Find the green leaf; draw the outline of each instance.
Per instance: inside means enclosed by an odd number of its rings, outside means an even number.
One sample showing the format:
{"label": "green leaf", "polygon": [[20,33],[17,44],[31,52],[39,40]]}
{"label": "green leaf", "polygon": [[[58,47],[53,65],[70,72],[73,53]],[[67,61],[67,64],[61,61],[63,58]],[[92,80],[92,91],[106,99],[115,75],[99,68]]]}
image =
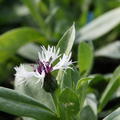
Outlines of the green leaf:
{"label": "green leaf", "polygon": [[[92,76],[94,77],[90,83],[90,85],[89,86],[93,89],[98,91],[95,92],[97,92],[101,95],[103,92],[105,88],[108,83],[109,79],[110,80],[112,76],[112,74],[106,75],[108,74],[103,75],[99,74],[96,74]],[[101,88],[102,85],[102,90]]]}
{"label": "green leaf", "polygon": [[23,120],[36,120],[34,118],[22,117]]}
{"label": "green leaf", "polygon": [[[118,87],[118,88],[112,97],[114,99],[115,98],[119,98],[120,96],[120,87]],[[120,85],[120,84],[119,83],[119,85]]]}
{"label": "green leaf", "polygon": [[28,27],[24,27],[22,28],[14,29],[5,33],[0,36],[0,62],[2,62],[6,60],[10,57],[14,55],[19,48],[23,45],[29,42],[34,42],[32,41],[40,42],[42,44],[46,44],[47,41],[45,39],[40,33],[33,29]]}
{"label": "green leaf", "polygon": [[102,120],[120,120],[120,106],[119,108],[106,117]]}
{"label": "green leaf", "polygon": [[54,113],[49,109],[45,106],[36,101],[30,97],[26,96],[16,92],[16,91],[9,89],[1,87],[0,88],[0,110],[14,115],[21,116],[31,117],[36,119],[39,120],[50,120],[57,119]]}
{"label": "green leaf", "polygon": [[82,74],[86,73],[90,73],[89,72],[92,66],[93,62],[93,49],[91,45],[88,43],[82,42],[79,44],[78,53],[78,63],[80,71]]}
{"label": "green leaf", "polygon": [[63,105],[61,106],[64,106],[65,111],[67,111],[70,116],[73,115],[77,114],[79,111],[79,101],[78,97],[75,92],[68,88],[64,89],[60,95],[59,99],[61,104]]}
{"label": "green leaf", "polygon": [[23,46],[18,49],[17,53],[23,57],[33,61],[36,61],[38,58],[38,51],[40,51],[41,50],[39,46],[33,43],[29,43]]}
{"label": "green leaf", "polygon": [[120,23],[120,7],[118,8],[116,8],[112,10],[107,12],[101,16],[97,18],[90,23],[86,25],[86,26],[82,28],[78,31],[76,39],[76,43],[78,43],[82,41],[89,40],[94,40],[102,36],[107,33],[115,27]]}
{"label": "green leaf", "polygon": [[15,6],[14,7],[14,13],[19,17],[21,17],[28,16],[30,13],[26,6],[22,5],[17,5]]}
{"label": "green leaf", "polygon": [[97,120],[95,115],[94,114],[94,113],[91,108],[90,106],[85,106],[82,110],[80,116],[80,120]]}
{"label": "green leaf", "polygon": [[[27,84],[28,85],[22,84],[20,85],[17,83],[21,82],[17,79],[15,79],[15,90],[19,92],[20,93],[26,94],[27,95],[35,99],[49,108],[54,111],[55,111],[55,107],[51,94],[44,91],[44,89],[43,89],[38,85],[40,84],[35,84],[36,80],[35,82],[35,79],[31,78]],[[30,71],[33,69],[32,66],[31,66],[28,64],[23,65],[25,66],[25,70],[26,68],[29,72]]]}
{"label": "green leaf", "polygon": [[80,74],[79,73],[75,67],[76,66],[72,66],[73,68],[74,69],[69,69],[65,71],[63,79],[63,86],[65,87],[74,88],[75,87],[77,83],[80,78]]}
{"label": "green leaf", "polygon": [[50,21],[52,21],[54,17],[57,13],[59,9],[59,7],[58,6],[54,6],[52,10],[51,10],[49,14],[45,20],[46,25],[47,24],[50,24]]}
{"label": "green leaf", "polygon": [[[65,32],[63,36],[60,40],[57,45],[57,48],[60,48],[60,53],[64,54],[65,52],[66,55],[70,55],[68,54],[70,53],[74,43],[75,37],[75,27],[73,23],[72,27],[71,27]],[[57,78],[55,78],[59,81],[58,82],[62,88],[63,80],[63,71],[59,70],[57,76]]]}
{"label": "green leaf", "polygon": [[71,27],[67,30],[59,41],[57,45],[57,48],[60,48],[60,52],[63,54],[64,53],[67,55],[70,53],[75,39],[75,27],[73,23],[72,27]]}
{"label": "green leaf", "polygon": [[84,106],[80,113],[80,120],[97,120],[97,102],[96,97],[93,93],[89,93],[86,97]]}
{"label": "green leaf", "polygon": [[22,117],[23,120],[34,120],[36,119],[26,117]]}
{"label": "green leaf", "polygon": [[31,13],[33,17],[36,21],[40,27],[44,28],[45,23],[44,22],[43,18],[41,17],[37,8],[37,4],[36,4],[35,0],[21,0],[28,8]]}
{"label": "green leaf", "polygon": [[107,45],[102,48],[98,49],[95,53],[95,54],[98,58],[99,56],[111,58],[118,59],[120,59],[120,41],[116,41],[114,42],[113,42]]}
{"label": "green leaf", "polygon": [[80,74],[79,70],[77,70],[76,66],[72,66],[73,68],[71,71],[71,77],[75,86],[76,86],[78,81],[80,78]]}
{"label": "green leaf", "polygon": [[80,109],[81,110],[82,110],[85,100],[87,92],[88,84],[88,82],[93,78],[87,77],[85,78],[83,78],[78,81],[76,88],[77,93],[79,97]]}
{"label": "green leaf", "polygon": [[97,120],[97,100],[95,94],[91,93],[90,93],[88,94],[87,95],[85,101],[85,106],[90,106]]}
{"label": "green leaf", "polygon": [[67,87],[72,88],[73,86],[73,80],[71,74],[71,69],[70,69],[66,70],[66,72],[64,73],[63,82],[63,87],[66,88]]}
{"label": "green leaf", "polygon": [[99,113],[100,112],[111,98],[111,96],[115,93],[119,86],[120,80],[120,66],[118,67],[117,68],[114,72],[112,77],[110,81],[102,95],[100,99],[99,107],[98,108]]}

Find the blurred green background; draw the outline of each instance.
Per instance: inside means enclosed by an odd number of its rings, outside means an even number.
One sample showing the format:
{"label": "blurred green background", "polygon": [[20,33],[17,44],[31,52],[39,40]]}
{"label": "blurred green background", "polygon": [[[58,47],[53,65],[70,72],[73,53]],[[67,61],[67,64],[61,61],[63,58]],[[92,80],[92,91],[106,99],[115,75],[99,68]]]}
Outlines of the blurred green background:
{"label": "blurred green background", "polygon": [[[94,51],[95,55],[93,67],[91,73],[97,73],[106,75],[107,74],[113,72],[116,67],[120,64],[120,23],[120,0],[58,0],[15,0],[0,0],[0,86],[8,87],[9,88],[13,88],[14,79],[14,75],[15,71],[14,71],[13,67],[22,63],[32,63],[36,62],[37,58],[37,52],[35,52],[39,50],[39,45],[43,45],[47,46],[48,44],[55,45],[62,36],[65,31],[75,22],[76,32],[76,40],[73,49],[73,60],[77,60],[77,51],[78,45],[80,41],[84,41],[91,42],[94,47]],[[0,120],[13,120],[17,118],[13,116],[2,112],[0,112]],[[111,103],[117,105],[120,101],[120,97]],[[107,83],[102,82],[103,88],[104,89]]]}

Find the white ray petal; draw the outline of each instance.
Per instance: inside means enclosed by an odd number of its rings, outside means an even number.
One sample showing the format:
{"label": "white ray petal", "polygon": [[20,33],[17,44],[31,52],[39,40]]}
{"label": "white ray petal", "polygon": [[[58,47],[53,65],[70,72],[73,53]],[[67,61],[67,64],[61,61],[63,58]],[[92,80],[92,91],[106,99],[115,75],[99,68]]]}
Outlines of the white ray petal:
{"label": "white ray petal", "polygon": [[50,47],[49,45],[47,49],[43,46],[40,48],[42,48],[42,52],[40,52],[42,53],[38,52],[39,60],[42,62],[50,62],[51,65],[56,59],[57,59],[62,55],[59,54],[60,50],[61,49],[56,49],[55,46]]}
{"label": "white ray petal", "polygon": [[64,69],[71,68],[70,66],[73,62],[70,60],[71,56],[71,52],[68,56],[64,54],[63,53],[63,57],[59,59],[61,60],[53,67],[53,71],[56,70],[60,69]]}
{"label": "white ray petal", "polygon": [[18,67],[13,68],[17,71],[16,72],[15,76],[18,81],[18,83],[19,85],[23,83],[28,82],[26,81],[30,79],[28,78],[32,78],[34,76],[34,72],[30,72],[25,69],[24,64],[23,66],[22,64]]}
{"label": "white ray petal", "polygon": [[36,85],[38,83],[40,83],[41,89],[43,87],[45,75],[45,72],[43,70],[41,74],[40,74],[37,69],[35,73],[34,74],[34,75],[37,79]]}

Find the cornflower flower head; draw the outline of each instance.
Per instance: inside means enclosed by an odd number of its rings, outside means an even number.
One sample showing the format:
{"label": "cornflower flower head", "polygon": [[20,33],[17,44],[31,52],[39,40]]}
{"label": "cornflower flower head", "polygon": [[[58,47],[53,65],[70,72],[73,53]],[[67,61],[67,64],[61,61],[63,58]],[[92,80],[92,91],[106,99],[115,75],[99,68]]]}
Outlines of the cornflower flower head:
{"label": "cornflower flower head", "polygon": [[[56,49],[53,45],[52,47],[48,46],[47,50],[43,45],[41,48],[41,52],[38,52],[38,56],[39,60],[38,59],[37,65],[33,65],[33,69],[30,71],[27,70],[23,64],[22,63],[19,67],[15,67],[16,72],[15,76],[19,83],[17,84],[19,85],[24,83],[27,84],[27,83],[29,80],[29,79],[33,78],[37,80],[36,83],[36,84],[40,83],[40,86],[41,88],[47,85],[44,83],[50,84],[52,82],[51,78],[53,79],[53,75],[52,77],[51,72],[55,71],[56,70],[65,70],[72,67],[69,66],[73,63],[71,59],[71,53],[68,55],[65,54],[61,55],[60,53],[60,49]],[[55,65],[53,64],[56,60],[58,61]],[[57,80],[52,80],[55,82]],[[55,84],[57,84],[56,82]]]}

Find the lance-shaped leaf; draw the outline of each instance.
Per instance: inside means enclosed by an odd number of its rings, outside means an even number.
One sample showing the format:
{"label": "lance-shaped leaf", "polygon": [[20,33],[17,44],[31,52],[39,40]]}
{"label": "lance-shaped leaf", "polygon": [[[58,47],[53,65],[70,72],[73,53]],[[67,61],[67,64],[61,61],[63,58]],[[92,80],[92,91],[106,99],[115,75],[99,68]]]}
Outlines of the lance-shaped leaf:
{"label": "lance-shaped leaf", "polygon": [[15,54],[18,49],[19,48],[23,45],[29,42],[33,42],[34,41],[42,43],[40,44],[45,44],[46,42],[45,38],[38,32],[36,30],[29,27],[24,27],[22,28],[14,29],[5,33],[0,36],[0,62],[3,62],[4,61]]}
{"label": "lance-shaped leaf", "polygon": [[75,38],[75,27],[73,23],[72,27],[71,27],[67,30],[59,41],[57,45],[57,48],[60,48],[60,52],[62,53],[66,53],[68,55],[70,52],[72,48]]}
{"label": "lance-shaped leaf", "polygon": [[56,120],[57,119],[56,116],[50,109],[36,101],[30,97],[26,96],[16,92],[16,91],[6,88],[0,87],[0,111],[3,111],[14,115],[21,116],[31,117],[36,119],[39,120],[54,120],[52,119]]}
{"label": "lance-shaped leaf", "polygon": [[120,7],[118,8],[116,8],[108,12],[97,18],[90,23],[86,25],[86,26],[82,28],[78,31],[76,39],[76,43],[79,43],[81,41],[90,40],[94,40],[98,38],[107,33],[115,27],[120,23]]}
{"label": "lance-shaped leaf", "polygon": [[106,117],[102,120],[120,120],[120,106],[119,108]]}
{"label": "lance-shaped leaf", "polygon": [[[81,120],[97,120],[97,103],[96,96],[92,93],[88,93],[90,94],[87,94],[85,101],[85,103],[83,109],[82,109],[80,117],[81,117]],[[85,114],[87,113],[89,117],[89,119]]]}
{"label": "lance-shaped leaf", "polygon": [[[69,54],[71,51],[72,47],[74,43],[75,37],[75,27],[73,23],[72,27],[71,27],[65,32],[63,36],[58,43],[57,48],[60,48],[60,53],[63,53],[61,54],[65,53],[66,55],[70,55]],[[62,87],[62,84],[63,80],[62,82],[63,76],[63,71],[60,70],[58,73],[57,78],[58,81],[61,85]]]}
{"label": "lance-shaped leaf", "polygon": [[37,45],[33,43],[29,43],[27,44],[23,45],[25,46],[20,47],[20,49],[18,49],[17,53],[25,58],[27,58],[28,59],[36,62],[36,61],[38,58],[38,52],[42,51],[41,50],[41,48]]}
{"label": "lance-shaped leaf", "polygon": [[98,109],[99,113],[100,112],[111,98],[111,97],[116,91],[119,86],[120,76],[120,66],[118,67],[117,68],[113,74],[113,75],[110,81],[102,95],[100,99],[100,103]]}
{"label": "lance-shaped leaf", "polygon": [[103,48],[98,49],[95,53],[95,54],[97,57],[101,56],[110,58],[119,59],[120,59],[120,41],[116,41],[114,42],[113,42],[109,44],[108,45],[103,47]]}
{"label": "lance-shaped leaf", "polygon": [[45,24],[43,18],[41,17],[37,8],[37,6],[38,2],[37,4],[35,0],[21,0],[28,8],[31,14],[36,21],[40,27],[44,27]]}
{"label": "lance-shaped leaf", "polygon": [[88,77],[80,79],[77,83],[76,90],[79,97],[80,109],[81,111],[84,105],[85,99],[87,94],[87,90],[89,83],[89,81],[93,79],[92,77]]}
{"label": "lance-shaped leaf", "polygon": [[82,41],[79,45],[78,52],[78,63],[80,71],[82,74],[85,73],[89,73],[90,70],[92,66],[93,60],[93,49],[91,44],[83,42]]}

